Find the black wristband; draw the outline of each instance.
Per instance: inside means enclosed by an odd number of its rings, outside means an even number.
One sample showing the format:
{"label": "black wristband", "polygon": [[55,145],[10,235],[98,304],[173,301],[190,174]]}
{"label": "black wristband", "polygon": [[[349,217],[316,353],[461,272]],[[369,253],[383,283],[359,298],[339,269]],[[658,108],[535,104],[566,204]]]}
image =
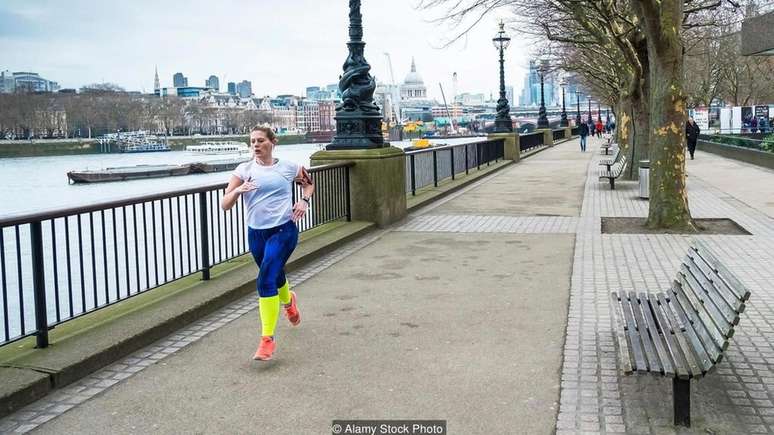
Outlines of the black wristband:
{"label": "black wristband", "polygon": [[310,198],[306,198],[302,196],[301,198],[303,201],[307,203],[307,205],[310,205]]}

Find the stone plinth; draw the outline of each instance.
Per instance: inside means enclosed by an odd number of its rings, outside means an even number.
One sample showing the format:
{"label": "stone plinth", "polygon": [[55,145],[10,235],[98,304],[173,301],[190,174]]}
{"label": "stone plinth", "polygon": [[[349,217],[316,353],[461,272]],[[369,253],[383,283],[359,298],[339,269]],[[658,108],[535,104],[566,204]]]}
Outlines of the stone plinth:
{"label": "stone plinth", "polygon": [[375,222],[380,228],[404,218],[407,214],[406,193],[405,155],[402,149],[392,147],[384,148],[365,149],[327,150],[317,152],[310,157],[312,166],[349,161],[355,162],[355,166],[350,169],[350,192],[352,220]]}
{"label": "stone plinth", "polygon": [[534,131],[538,132],[542,132],[543,134],[543,144],[547,146],[553,146],[553,130],[549,128],[547,129],[538,129]]}
{"label": "stone plinth", "polygon": [[520,145],[519,134],[516,132],[507,132],[505,133],[491,133],[486,137],[490,140],[504,139],[504,159],[518,162],[520,158]]}

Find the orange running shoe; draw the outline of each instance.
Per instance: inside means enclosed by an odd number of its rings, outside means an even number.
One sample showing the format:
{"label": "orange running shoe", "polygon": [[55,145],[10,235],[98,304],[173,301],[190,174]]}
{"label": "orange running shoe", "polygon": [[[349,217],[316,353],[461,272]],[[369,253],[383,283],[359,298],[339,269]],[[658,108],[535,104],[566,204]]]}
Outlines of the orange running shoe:
{"label": "orange running shoe", "polygon": [[291,291],[290,292],[291,299],[289,304],[284,307],[286,316],[292,325],[296,326],[300,323],[301,319],[300,313],[297,307],[297,300],[295,292]]}
{"label": "orange running shoe", "polygon": [[273,338],[269,336],[262,336],[260,344],[253,358],[255,360],[266,361],[271,360],[273,353],[275,349],[275,342]]}

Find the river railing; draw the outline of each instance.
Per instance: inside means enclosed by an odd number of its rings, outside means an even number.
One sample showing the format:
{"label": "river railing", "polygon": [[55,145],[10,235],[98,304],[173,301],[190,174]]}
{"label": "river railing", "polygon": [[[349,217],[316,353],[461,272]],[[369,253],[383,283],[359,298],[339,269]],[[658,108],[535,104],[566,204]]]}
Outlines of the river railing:
{"label": "river railing", "polygon": [[[249,252],[243,202],[239,201],[227,212],[219,207],[227,184],[221,183],[78,207],[0,218],[0,296],[1,302],[0,347],[35,334],[37,347],[48,346],[48,331],[55,326],[196,273],[201,273],[204,280],[209,280],[212,267]],[[338,219],[351,220],[350,187],[350,169],[355,163],[343,162],[314,167],[309,170],[316,187],[307,215],[296,223],[302,232]],[[293,190],[294,203],[301,194],[301,187],[296,185]]]}
{"label": "river railing", "polygon": [[472,170],[480,170],[481,166],[487,166],[504,158],[504,139],[495,139],[463,144],[432,147],[424,149],[406,151],[406,192],[415,197],[417,190],[432,185],[437,187],[440,182],[448,178],[454,180],[457,175],[463,173],[467,174]]}
{"label": "river railing", "polygon": [[523,153],[544,145],[544,136],[543,132],[533,132],[535,133],[519,134],[519,140],[520,152]]}

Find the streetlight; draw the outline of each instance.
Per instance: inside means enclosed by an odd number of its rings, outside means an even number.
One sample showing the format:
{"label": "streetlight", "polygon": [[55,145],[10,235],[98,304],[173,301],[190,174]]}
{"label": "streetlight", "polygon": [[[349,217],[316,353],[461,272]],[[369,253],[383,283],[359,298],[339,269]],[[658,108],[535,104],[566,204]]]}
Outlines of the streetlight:
{"label": "streetlight", "polygon": [[581,118],[579,101],[580,91],[576,88],[575,92],[576,94],[577,111],[576,114],[576,126],[579,126],[582,122],[582,118]]}
{"label": "streetlight", "polygon": [[500,96],[497,103],[494,133],[495,132],[513,132],[512,121],[510,117],[510,108],[505,94],[504,75],[504,50],[508,48],[511,38],[507,36],[504,30],[504,22],[500,21],[499,26],[499,30],[496,36],[492,40],[495,48],[499,50],[500,74]]}
{"label": "streetlight", "polygon": [[539,109],[537,124],[537,129],[549,129],[549,123],[546,112],[544,94],[544,77],[546,64],[546,60],[542,60],[540,66],[540,80],[541,102]]}
{"label": "streetlight", "polygon": [[593,122],[592,116],[591,113],[591,97],[589,94],[588,99],[588,121],[586,122]]}
{"label": "streetlight", "polygon": [[566,82],[562,81],[560,84],[562,88],[562,110],[560,124],[561,127],[565,127],[569,126],[569,122],[567,116],[565,104],[565,90]]}
{"label": "streetlight", "polygon": [[601,106],[599,100],[598,103],[598,122],[600,122],[602,121],[601,114]]}
{"label": "streetlight", "polygon": [[387,146],[384,141],[381,129],[382,116],[379,108],[373,101],[373,95],[376,88],[375,79],[369,74],[370,66],[364,58],[364,49],[362,21],[362,16],[360,12],[361,0],[349,0],[349,34],[350,40],[347,44],[349,53],[343,67],[344,71],[339,82],[339,88],[341,92],[342,103],[336,107],[336,135],[331,143],[326,148],[327,150],[344,149],[358,149],[381,148]]}

